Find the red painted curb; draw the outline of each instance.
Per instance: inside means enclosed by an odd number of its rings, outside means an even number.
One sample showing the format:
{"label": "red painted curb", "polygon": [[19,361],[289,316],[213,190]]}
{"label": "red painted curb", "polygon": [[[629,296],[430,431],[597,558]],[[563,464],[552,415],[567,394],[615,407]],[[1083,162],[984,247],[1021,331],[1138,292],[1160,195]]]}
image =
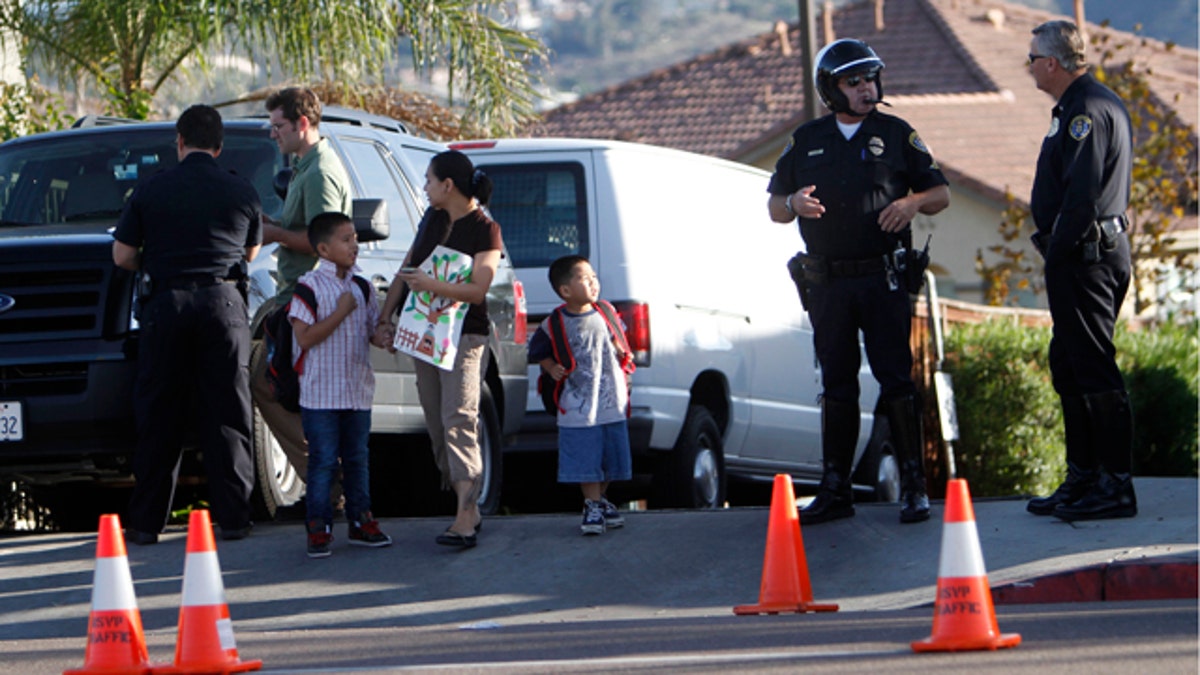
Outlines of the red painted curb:
{"label": "red painted curb", "polygon": [[1198,588],[1198,565],[1195,557],[1179,556],[1168,556],[1154,559],[1135,561],[1118,561],[1006,584],[992,588],[993,601],[995,605],[1135,600],[1178,599],[1194,599],[1200,596]]}

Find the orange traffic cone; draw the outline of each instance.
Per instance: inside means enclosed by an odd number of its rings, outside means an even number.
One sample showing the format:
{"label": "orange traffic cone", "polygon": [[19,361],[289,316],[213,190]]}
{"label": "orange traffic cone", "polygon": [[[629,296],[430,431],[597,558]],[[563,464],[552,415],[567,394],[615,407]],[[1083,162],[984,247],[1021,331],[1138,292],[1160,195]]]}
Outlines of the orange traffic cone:
{"label": "orange traffic cone", "polygon": [[771,503],[759,601],[757,605],[740,605],[733,608],[734,613],[739,615],[760,614],[776,614],[782,612],[812,612],[838,611],[838,604],[814,604],[791,478],[788,474],[776,474]]}
{"label": "orange traffic cone", "polygon": [[241,661],[238,656],[229,610],[225,600],[223,584],[208,510],[193,510],[190,515],[181,605],[174,666],[154,667],[154,673],[235,673],[261,669],[262,660]]}
{"label": "orange traffic cone", "polygon": [[1017,646],[1021,640],[1020,634],[1000,634],[978,538],[973,510],[966,481],[962,479],[948,480],[936,600],[931,638],[910,643],[916,652],[945,651],[990,650]]}
{"label": "orange traffic cone", "polygon": [[64,671],[64,675],[87,674],[147,674],[151,672],[140,615],[137,605],[120,522],[117,515],[108,514],[100,516],[87,645],[84,668]]}

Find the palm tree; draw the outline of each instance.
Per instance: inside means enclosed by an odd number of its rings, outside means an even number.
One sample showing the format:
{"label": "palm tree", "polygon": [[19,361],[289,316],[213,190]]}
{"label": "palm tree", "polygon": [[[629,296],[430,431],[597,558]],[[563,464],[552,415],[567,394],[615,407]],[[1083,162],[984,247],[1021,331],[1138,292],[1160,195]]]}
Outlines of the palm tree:
{"label": "palm tree", "polygon": [[414,67],[419,73],[434,67],[447,67],[452,80],[447,94],[452,104],[460,95],[466,119],[492,133],[508,132],[533,115],[537,80],[533,65],[546,57],[545,47],[535,38],[500,23],[491,15],[504,4],[501,0],[0,0],[0,34],[20,37],[26,55],[47,66],[59,79],[92,81],[106,97],[109,113],[140,119],[148,117],[154,96],[187,59],[204,64],[205,54],[219,47],[276,62],[289,78],[304,80],[315,78],[351,85],[381,81],[384,68],[392,62],[403,39],[410,41]]}

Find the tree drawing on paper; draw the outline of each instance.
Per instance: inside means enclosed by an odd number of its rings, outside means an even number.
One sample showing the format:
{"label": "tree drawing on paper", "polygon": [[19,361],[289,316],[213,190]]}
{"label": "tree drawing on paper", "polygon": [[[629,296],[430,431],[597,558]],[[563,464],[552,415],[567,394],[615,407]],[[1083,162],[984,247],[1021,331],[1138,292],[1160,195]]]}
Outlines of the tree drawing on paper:
{"label": "tree drawing on paper", "polygon": [[[415,352],[426,356],[435,363],[440,363],[453,343],[446,335],[446,328],[454,321],[460,321],[467,310],[466,304],[446,297],[438,296],[428,291],[418,291],[409,294],[408,305],[404,310],[404,314],[410,314],[414,319],[425,322],[424,330],[415,347]],[[436,253],[426,261],[432,267],[426,271],[433,278],[450,283],[467,283],[471,277],[471,268],[460,261],[462,254],[456,252]],[[441,341],[437,337],[439,324],[443,327]]]}

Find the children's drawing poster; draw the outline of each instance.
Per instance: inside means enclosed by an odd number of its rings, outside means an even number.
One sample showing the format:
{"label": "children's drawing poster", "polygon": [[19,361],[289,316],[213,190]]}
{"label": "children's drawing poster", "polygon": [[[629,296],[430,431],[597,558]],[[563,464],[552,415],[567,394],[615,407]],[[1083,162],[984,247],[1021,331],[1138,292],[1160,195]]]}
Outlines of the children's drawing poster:
{"label": "children's drawing poster", "polygon": [[[444,370],[451,370],[455,361],[465,319],[469,307],[467,303],[436,295],[427,291],[410,291],[401,309],[397,324],[394,345],[397,350],[432,364]],[[450,283],[466,283],[471,279],[473,257],[440,244],[418,268],[432,278]]]}

